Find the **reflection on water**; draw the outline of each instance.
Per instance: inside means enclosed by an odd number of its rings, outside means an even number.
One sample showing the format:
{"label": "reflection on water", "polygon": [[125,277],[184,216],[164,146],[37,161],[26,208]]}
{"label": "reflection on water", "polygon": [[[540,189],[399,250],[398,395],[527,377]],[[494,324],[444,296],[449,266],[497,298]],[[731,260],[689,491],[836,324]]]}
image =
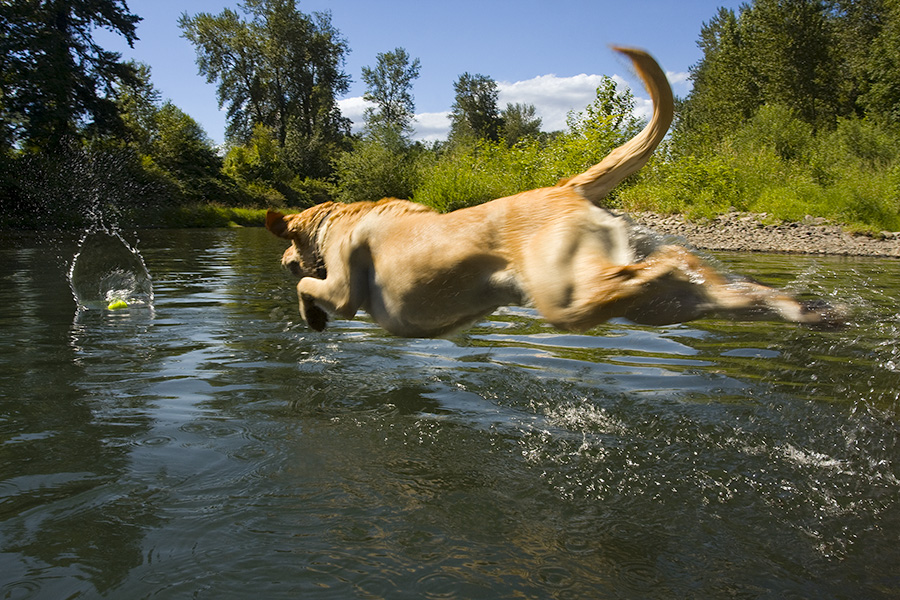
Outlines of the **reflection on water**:
{"label": "reflection on water", "polygon": [[260,230],[143,232],[140,247],[153,281],[154,311],[77,311],[63,269],[48,269],[48,255],[67,265],[79,247],[77,238],[52,244],[24,233],[0,239],[0,597],[234,597],[411,598],[894,597],[900,594],[896,541],[900,532],[900,451],[897,421],[900,389],[900,271],[896,261],[719,255],[722,264],[772,283],[850,303],[858,318],[844,331],[819,332],[784,323],[707,321],[658,329],[614,322],[582,336],[557,333],[525,309],[503,309],[471,330],[449,340],[391,339],[364,318],[315,334],[299,323],[292,284],[277,268],[282,243]]}

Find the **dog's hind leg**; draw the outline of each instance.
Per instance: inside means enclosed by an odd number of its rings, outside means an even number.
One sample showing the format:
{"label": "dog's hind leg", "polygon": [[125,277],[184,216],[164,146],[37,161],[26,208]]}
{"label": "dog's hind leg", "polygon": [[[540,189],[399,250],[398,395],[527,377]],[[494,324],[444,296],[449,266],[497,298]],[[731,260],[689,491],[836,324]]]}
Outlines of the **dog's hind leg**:
{"label": "dog's hind leg", "polygon": [[669,246],[659,249],[667,258],[662,261],[676,268],[657,279],[645,283],[645,293],[635,296],[624,316],[639,323],[658,324],[687,321],[705,316],[718,316],[735,319],[774,319],[824,327],[839,326],[846,318],[846,310],[839,306],[831,306],[822,301],[802,302],[786,292],[747,279],[728,278],[704,262],[697,256],[678,246]]}
{"label": "dog's hind leg", "polygon": [[536,306],[551,324],[564,330],[583,331],[614,317],[624,317],[641,324],[662,325],[685,322],[711,315],[718,315],[733,318],[772,318],[801,323],[830,326],[840,322],[841,310],[799,302],[787,293],[750,281],[730,281],[691,252],[679,246],[663,246],[640,263],[618,266],[600,263],[593,267],[588,264],[579,265],[573,272],[576,276],[571,291],[561,302],[559,293],[551,304],[535,298]]}
{"label": "dog's hind leg", "polygon": [[602,259],[581,256],[574,259],[565,279],[570,282],[567,286],[546,286],[533,295],[536,307],[551,324],[563,330],[584,331],[613,317],[625,317],[640,323],[658,325],[681,322],[698,318],[707,313],[708,301],[699,280],[702,276],[698,269],[703,265],[699,259],[682,248],[674,246],[666,246],[659,249],[644,261],[625,265],[613,265]]}
{"label": "dog's hind leg", "polygon": [[740,279],[708,286],[707,295],[711,303],[707,313],[728,318],[745,319],[778,319],[823,328],[841,327],[849,317],[847,309],[839,305],[831,305],[821,300],[807,301],[800,301],[786,292],[751,281]]}

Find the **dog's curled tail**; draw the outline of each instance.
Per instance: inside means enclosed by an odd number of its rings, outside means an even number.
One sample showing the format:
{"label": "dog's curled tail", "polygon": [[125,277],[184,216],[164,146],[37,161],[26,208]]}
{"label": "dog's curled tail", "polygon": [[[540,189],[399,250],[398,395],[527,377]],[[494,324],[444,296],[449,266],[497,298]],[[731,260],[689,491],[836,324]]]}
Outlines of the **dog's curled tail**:
{"label": "dog's curled tail", "polygon": [[619,183],[642,167],[665,136],[673,119],[674,111],[673,95],[666,76],[656,61],[646,52],[640,49],[613,46],[613,49],[629,57],[651,96],[653,111],[651,120],[639,134],[614,150],[599,163],[586,171],[561,183],[561,187],[573,187],[585,198],[597,205]]}

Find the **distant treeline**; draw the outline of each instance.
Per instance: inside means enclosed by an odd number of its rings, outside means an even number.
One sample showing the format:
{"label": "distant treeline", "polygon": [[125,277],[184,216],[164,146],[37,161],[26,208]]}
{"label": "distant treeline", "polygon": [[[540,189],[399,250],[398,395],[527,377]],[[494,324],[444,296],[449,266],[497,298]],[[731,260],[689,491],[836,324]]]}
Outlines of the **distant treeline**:
{"label": "distant treeline", "polygon": [[[136,225],[201,225],[203,215],[222,215],[216,208],[304,207],[327,200],[352,201],[404,196],[445,211],[555,182],[589,167],[643,126],[633,115],[634,97],[606,77],[589,107],[570,113],[565,131],[544,132],[531,104],[498,106],[497,82],[482,74],[463,73],[455,83],[449,139],[429,145],[411,141],[414,107],[411,91],[421,65],[401,47],[381,53],[361,74],[369,104],[362,133],[352,134],[336,103],[351,82],[342,65],[350,47],[326,13],[303,14],[292,0],[244,0],[240,10],[180,16],[179,25],[196,50],[199,70],[216,88],[227,119],[224,148],[216,148],[198,123],[155,90],[149,68],[96,46],[91,35],[98,26],[116,32],[133,45],[140,20],[116,0],[58,0],[47,2],[2,2],[0,10],[0,226],[80,226],[99,215]],[[684,213],[699,218],[730,210],[768,212],[773,220],[821,216],[871,232],[900,229],[900,0],[754,0],[736,12],[723,8],[702,26],[698,42],[704,57],[691,68],[692,93],[678,101],[673,132],[645,169],[613,191],[608,201],[611,207]]]}

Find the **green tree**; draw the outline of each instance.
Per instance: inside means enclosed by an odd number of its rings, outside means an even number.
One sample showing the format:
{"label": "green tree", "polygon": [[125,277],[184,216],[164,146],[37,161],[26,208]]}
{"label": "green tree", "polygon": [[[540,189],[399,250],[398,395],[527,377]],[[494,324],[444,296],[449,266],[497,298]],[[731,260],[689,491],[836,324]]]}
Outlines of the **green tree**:
{"label": "green tree", "polygon": [[[556,177],[570,177],[585,170],[598,163],[612,150],[637,134],[645,123],[634,114],[635,99],[630,89],[620,91],[616,83],[612,78],[604,76],[596,91],[595,99],[582,112],[571,111],[567,116],[567,132],[553,139],[549,146],[551,153],[557,157]],[[608,197],[614,199],[616,191]]]}
{"label": "green tree", "polygon": [[226,174],[245,185],[261,185],[275,188],[287,186],[292,176],[290,170],[282,158],[282,152],[277,143],[276,137],[272,130],[261,124],[257,124],[250,139],[247,144],[234,146],[227,153],[224,163],[224,170]]}
{"label": "green tree", "polygon": [[56,150],[68,140],[122,130],[112,92],[115,82],[135,80],[135,67],[121,61],[120,54],[102,49],[93,39],[93,33],[98,27],[123,35],[130,46],[137,40],[136,25],[141,18],[129,13],[124,0],[80,0],[14,1],[4,0],[0,5],[0,134],[0,141],[7,149],[13,146],[47,150]]}
{"label": "green tree", "polygon": [[135,81],[121,82],[116,88],[116,100],[119,112],[125,126],[125,132],[122,137],[122,141],[135,147],[138,152],[149,155],[152,140],[156,127],[155,119],[161,102],[161,94],[152,83],[150,67],[142,63],[132,63],[136,73]]}
{"label": "green tree", "polygon": [[326,182],[297,176],[285,158],[286,150],[278,145],[275,133],[269,128],[258,123],[248,143],[231,147],[225,157],[223,169],[224,174],[237,183],[254,201],[263,206],[288,206],[296,207],[307,206],[333,199],[332,186]]}
{"label": "green tree", "polygon": [[675,128],[676,137],[696,139],[710,129],[720,132],[732,131],[752,116],[758,108],[760,95],[758,79],[745,40],[745,33],[735,13],[731,9],[720,8],[718,14],[701,28],[698,45],[703,52],[703,57],[699,63],[691,67],[692,92],[688,99],[681,104]]}
{"label": "green tree", "polygon": [[614,80],[606,77],[598,88],[595,100],[582,111],[569,113],[567,130],[551,136],[536,137],[527,135],[511,146],[505,141],[477,140],[471,143],[453,145],[430,160],[418,161],[419,181],[413,192],[414,199],[441,211],[449,211],[535,188],[556,185],[560,179],[580,173],[599,162],[614,148],[637,133],[644,123],[633,114],[635,100],[629,89],[619,91]]}
{"label": "green tree", "polygon": [[222,163],[212,142],[199,124],[170,101],[162,102],[160,94],[151,83],[149,66],[136,63],[137,83],[118,86],[116,91],[118,107],[125,126],[125,132],[121,137],[109,139],[107,144],[132,151],[143,172],[143,176],[168,187],[162,194],[175,201],[205,201],[212,197],[221,198],[224,182],[221,172]]}
{"label": "green tree", "polygon": [[287,150],[285,156],[294,170],[315,177],[326,176],[330,170],[331,157],[340,149],[345,136],[349,135],[350,121],[340,115],[336,97],[349,89],[349,77],[341,70],[349,46],[332,25],[330,13],[315,13],[310,16],[298,11],[294,0],[245,0],[242,6],[249,20],[228,9],[217,15],[202,12],[190,18],[185,12],[178,21],[184,35],[196,47],[198,68],[210,83],[218,81],[219,106],[227,106],[228,126],[226,136],[231,143],[240,144],[249,141],[257,124],[265,125],[274,133],[277,144]]}
{"label": "green tree", "polygon": [[420,63],[418,58],[411,61],[405,49],[399,47],[391,52],[378,53],[375,68],[362,67],[362,79],[368,85],[363,99],[376,105],[365,109],[365,118],[369,129],[376,129],[380,127],[387,127],[406,134],[412,130],[411,123],[415,115],[415,105],[411,91],[412,81],[419,77]]}
{"label": "green tree", "polygon": [[178,21],[185,37],[194,44],[197,54],[197,64],[200,72],[210,84],[218,81],[217,95],[220,108],[226,107],[227,122],[226,137],[238,143],[246,142],[250,138],[255,123],[271,125],[275,117],[272,113],[265,79],[262,40],[259,24],[245,22],[234,10],[226,9],[218,15],[200,13],[192,17],[182,14]]}
{"label": "green tree", "polygon": [[414,114],[414,105],[411,89],[412,81],[418,77],[420,66],[419,59],[411,60],[405,49],[397,48],[391,52],[378,54],[375,68],[364,67],[362,72],[367,88],[364,98],[376,106],[365,110],[366,127],[363,137],[355,141],[351,150],[341,153],[334,164],[340,190],[340,198],[345,201],[376,200],[385,197],[409,198],[418,180],[417,160],[421,153],[421,147],[410,143],[408,136]]}
{"label": "green tree", "polygon": [[866,110],[878,113],[890,112],[900,96],[892,97],[889,91],[899,80],[900,65],[897,0],[757,0],[742,6],[739,15],[721,8],[716,17],[702,27],[699,43],[704,58],[691,68],[693,91],[680,107],[675,138],[690,144],[716,142],[743,126],[764,105],[779,104],[816,129],[832,129],[839,118],[865,114]]}
{"label": "green tree", "polygon": [[876,77],[870,78],[869,57],[881,54],[881,49],[874,46],[884,27],[896,22],[898,15],[891,15],[890,5],[896,6],[896,0],[828,0],[828,15],[834,25],[834,35],[837,46],[833,49],[834,55],[841,58],[840,68],[842,72],[833,74],[837,85],[841,103],[855,108],[858,115],[862,116],[865,106],[860,97],[868,92],[871,81],[879,79]]}
{"label": "green tree", "polygon": [[821,0],[756,0],[752,8],[743,14],[742,18],[752,52],[748,55],[754,62],[755,70],[762,82],[760,103],[780,103],[793,110],[805,121],[815,126],[832,126],[837,116],[847,109],[839,105],[839,64],[833,50],[836,46],[834,22],[829,18],[826,4]]}
{"label": "green tree", "polygon": [[784,105],[774,103],[763,106],[733,137],[733,143],[739,152],[745,149],[760,154],[771,150],[781,161],[801,160],[806,159],[813,139],[812,126],[796,116],[794,112]]}
{"label": "green tree", "polygon": [[871,112],[895,124],[900,123],[900,0],[884,0],[886,10],[882,28],[872,43],[865,64],[865,68],[870,85],[860,99],[862,105]]}
{"label": "green tree", "polygon": [[506,107],[500,114],[502,125],[502,138],[508,146],[512,146],[521,140],[529,138],[536,138],[540,135],[542,122],[541,118],[536,116],[536,107],[531,104],[507,103]]}
{"label": "green tree", "polygon": [[642,121],[634,114],[636,103],[633,94],[629,89],[619,91],[616,81],[605,75],[596,90],[595,99],[581,112],[572,111],[567,116],[568,135],[588,138],[597,136],[608,137],[614,145],[619,145],[637,134],[643,125]]}
{"label": "green tree", "polygon": [[221,167],[221,161],[216,153],[212,142],[198,123],[168,100],[160,107],[155,116],[155,135],[152,141],[151,154],[158,164],[183,180],[189,182],[198,182],[203,179],[216,177]]}
{"label": "green tree", "polygon": [[451,109],[451,121],[450,140],[455,143],[464,142],[468,140],[482,140],[497,141],[500,137],[502,122],[497,104],[498,90],[496,82],[489,77],[479,74],[472,75],[467,72],[460,76],[454,84],[455,99]]}
{"label": "green tree", "polygon": [[411,145],[401,132],[394,127],[382,126],[355,142],[352,150],[341,154],[336,161],[335,169],[339,184],[341,200],[349,202],[358,201],[372,201],[387,197],[409,198],[420,181],[419,161],[424,153],[420,145],[416,144]]}

